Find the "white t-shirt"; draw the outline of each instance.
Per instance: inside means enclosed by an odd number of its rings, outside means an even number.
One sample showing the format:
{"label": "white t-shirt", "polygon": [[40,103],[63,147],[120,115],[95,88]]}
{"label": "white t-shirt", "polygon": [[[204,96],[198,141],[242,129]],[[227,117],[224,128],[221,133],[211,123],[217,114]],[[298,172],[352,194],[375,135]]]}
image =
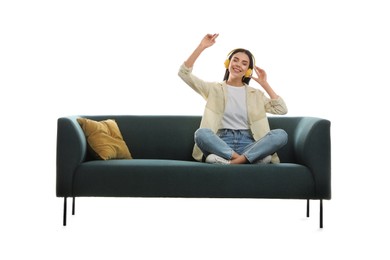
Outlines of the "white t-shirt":
{"label": "white t-shirt", "polygon": [[246,91],[245,87],[236,87],[227,85],[228,92],[226,105],[222,122],[222,127],[226,129],[231,129],[238,130],[249,129],[248,124],[247,112],[246,97]]}

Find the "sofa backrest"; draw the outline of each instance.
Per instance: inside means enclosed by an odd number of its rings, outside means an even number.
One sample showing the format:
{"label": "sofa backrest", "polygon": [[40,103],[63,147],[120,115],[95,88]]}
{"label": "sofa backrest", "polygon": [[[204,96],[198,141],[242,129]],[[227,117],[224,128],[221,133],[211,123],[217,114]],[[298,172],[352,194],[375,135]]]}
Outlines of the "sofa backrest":
{"label": "sofa backrest", "polygon": [[[158,115],[97,115],[95,116],[81,116],[83,117],[98,121],[108,119],[114,119],[117,123],[133,157],[141,159],[162,159],[193,160],[192,153],[194,142],[194,133],[199,127],[202,116]],[[270,116],[268,118],[271,129],[280,128],[284,129],[288,134],[288,142],[282,149],[277,152],[282,162],[296,162],[294,147],[295,134],[299,129],[299,123],[304,118],[300,117]]]}
{"label": "sofa backrest", "polygon": [[302,117],[297,117],[275,116],[270,116],[268,117],[270,128],[273,129],[282,129],[286,131],[288,135],[288,139],[287,144],[280,149],[277,153],[279,157],[281,162],[288,163],[294,163],[296,162],[294,146],[295,147],[294,141],[296,143],[296,132]]}
{"label": "sofa backrest", "polygon": [[114,119],[117,123],[121,131],[123,137],[134,159],[162,159],[193,160],[192,156],[192,152],[194,144],[194,133],[200,124],[201,117],[197,116],[157,115],[159,116],[149,115],[119,115],[111,116],[82,116],[97,121],[108,119]]}

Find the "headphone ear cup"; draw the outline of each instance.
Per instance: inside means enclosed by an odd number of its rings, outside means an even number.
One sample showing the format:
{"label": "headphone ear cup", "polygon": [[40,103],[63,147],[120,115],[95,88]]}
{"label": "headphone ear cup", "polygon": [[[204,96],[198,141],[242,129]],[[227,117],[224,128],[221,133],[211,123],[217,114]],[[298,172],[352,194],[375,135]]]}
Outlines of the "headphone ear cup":
{"label": "headphone ear cup", "polygon": [[229,68],[230,60],[228,59],[226,59],[224,63],[225,68],[228,69]]}
{"label": "headphone ear cup", "polygon": [[252,74],[252,69],[248,69],[245,74],[245,77],[249,78]]}

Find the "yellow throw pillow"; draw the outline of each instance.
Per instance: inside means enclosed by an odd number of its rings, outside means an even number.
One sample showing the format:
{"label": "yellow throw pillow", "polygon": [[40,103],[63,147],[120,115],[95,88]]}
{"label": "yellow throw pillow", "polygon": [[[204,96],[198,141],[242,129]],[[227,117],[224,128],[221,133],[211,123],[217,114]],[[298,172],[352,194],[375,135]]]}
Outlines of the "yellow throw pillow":
{"label": "yellow throw pillow", "polygon": [[132,159],[132,156],[123,138],[119,128],[115,120],[111,119],[100,121],[96,121],[84,118],[77,118],[78,122],[82,128],[87,139],[87,141],[91,149],[95,152],[99,159],[105,160],[116,159]]}

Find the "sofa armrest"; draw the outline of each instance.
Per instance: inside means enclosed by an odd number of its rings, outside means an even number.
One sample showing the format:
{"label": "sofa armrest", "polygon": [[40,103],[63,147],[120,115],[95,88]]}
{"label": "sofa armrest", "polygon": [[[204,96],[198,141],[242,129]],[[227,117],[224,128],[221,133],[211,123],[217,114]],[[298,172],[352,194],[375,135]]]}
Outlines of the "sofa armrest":
{"label": "sofa armrest", "polygon": [[303,117],[298,124],[295,131],[294,140],[295,154],[297,162],[310,168],[314,175],[314,179],[316,187],[317,199],[331,199],[331,154],[330,121],[325,119],[310,117]]}
{"label": "sofa armrest", "polygon": [[73,175],[76,168],[81,162],[85,161],[87,153],[87,143],[83,132],[77,121],[77,116],[71,117],[63,117],[58,119],[57,124],[57,146],[56,169],[56,193],[57,197],[67,197],[72,196],[72,191]]}

